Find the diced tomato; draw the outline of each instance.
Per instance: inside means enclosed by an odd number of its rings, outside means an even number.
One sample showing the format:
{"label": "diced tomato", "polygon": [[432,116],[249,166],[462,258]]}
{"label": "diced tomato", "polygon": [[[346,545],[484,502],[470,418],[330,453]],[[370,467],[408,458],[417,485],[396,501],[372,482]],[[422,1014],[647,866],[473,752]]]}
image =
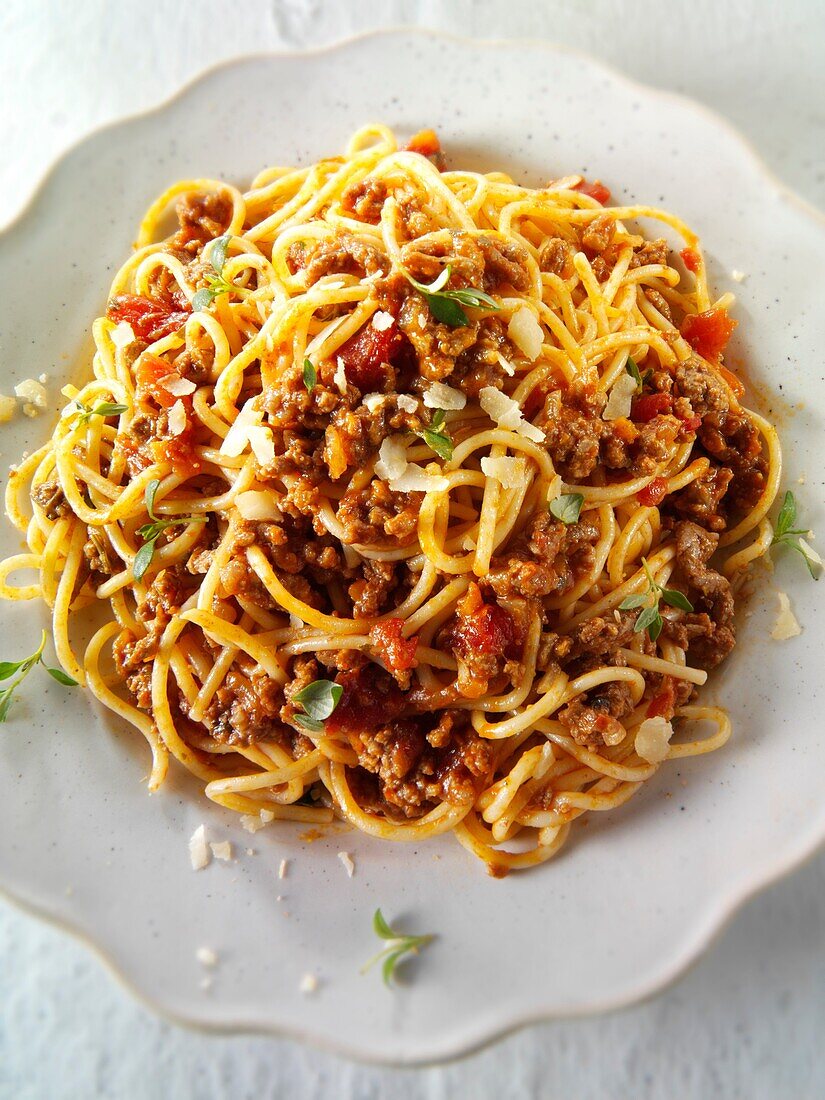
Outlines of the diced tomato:
{"label": "diced tomato", "polygon": [[637,500],[643,505],[650,507],[658,506],[667,494],[668,486],[668,482],[666,478],[660,477],[654,477],[649,484],[637,493]]}
{"label": "diced tomato", "polygon": [[648,422],[658,415],[669,413],[672,406],[672,399],[668,393],[656,393],[638,397],[633,401],[631,415],[634,422]]}
{"label": "diced tomato", "polygon": [[126,322],[130,324],[136,336],[142,340],[153,342],[171,334],[184,325],[191,311],[188,305],[184,308],[181,302],[165,301],[134,295],[118,295],[109,302],[106,316],[115,323]]}
{"label": "diced tomato", "polygon": [[380,389],[386,378],[385,364],[391,364],[400,351],[406,340],[394,321],[388,328],[379,330],[370,323],[363,327],[341,346],[337,354],[343,361],[347,380],[364,393]]}
{"label": "diced tomato", "polygon": [[639,435],[638,430],[632,422],[624,417],[620,417],[611,422],[612,429],[615,436],[625,443],[633,443]]}
{"label": "diced tomato", "polygon": [[167,361],[160,357],[145,351],[137,360],[134,367],[135,378],[137,383],[137,395],[138,401],[145,401],[150,399],[163,408],[170,408],[178,399],[164,387],[159,384],[161,379],[175,373]]}
{"label": "diced tomato", "polygon": [[702,423],[702,418],[698,416],[694,416],[682,419],[682,427],[684,431],[690,432],[694,432],[698,430]]}
{"label": "diced tomato", "polygon": [[[168,462],[176,475],[191,476],[201,471],[202,464],[195,450],[197,424],[189,414],[187,420],[187,425],[181,434],[151,441],[151,448],[156,462]],[[187,415],[192,410],[187,409]]]}
{"label": "diced tomato", "polygon": [[519,652],[517,628],[512,616],[506,609],[496,604],[482,604],[480,608],[469,616],[459,616],[459,622],[455,630],[455,638],[464,652],[478,652],[513,658],[517,657]]}
{"label": "diced tomato", "polygon": [[699,270],[700,262],[700,256],[693,248],[687,247],[681,250],[679,254],[686,268],[694,274]]}
{"label": "diced tomato", "polygon": [[418,132],[411,138],[406,147],[406,150],[418,153],[426,157],[430,157],[437,153],[441,152],[441,148],[439,140],[434,130],[430,129],[425,129]]}
{"label": "diced tomato", "polygon": [[611,197],[611,193],[609,189],[598,180],[591,182],[583,180],[576,185],[574,189],[594,199],[602,205],[608,203]]}
{"label": "diced tomato", "polygon": [[371,629],[370,636],[372,641],[386,665],[392,672],[401,672],[409,670],[417,665],[415,656],[418,643],[418,637],[404,638],[402,632],[404,620],[396,618],[392,618],[378,623]]}
{"label": "diced tomato", "polygon": [[652,699],[648,705],[646,713],[646,718],[661,716],[669,719],[673,716],[676,700],[674,682],[672,677],[664,677],[663,682],[663,691]]}
{"label": "diced tomato", "polygon": [[734,394],[738,399],[743,397],[745,393],[745,387],[741,380],[732,372],[724,366],[718,366],[718,371],[728,384]]}
{"label": "diced tomato", "polygon": [[383,670],[373,664],[359,671],[338,673],[336,680],[343,688],[341,700],[325,724],[327,732],[357,733],[364,730],[374,730],[396,718],[403,708],[403,698],[398,687]]}
{"label": "diced tomato", "polygon": [[709,310],[699,314],[686,316],[680,328],[681,334],[695,351],[708,361],[717,361],[724,350],[737,323],[727,314],[726,310],[720,308]]}

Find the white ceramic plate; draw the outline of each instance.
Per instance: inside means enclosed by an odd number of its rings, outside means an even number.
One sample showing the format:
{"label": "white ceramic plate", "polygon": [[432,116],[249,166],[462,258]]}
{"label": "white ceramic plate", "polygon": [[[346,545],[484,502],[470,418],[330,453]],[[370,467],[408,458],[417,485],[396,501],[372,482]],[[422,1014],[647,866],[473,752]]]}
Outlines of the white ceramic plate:
{"label": "white ceramic plate", "polygon": [[[0,737],[0,881],[10,895],[82,935],[154,1006],[182,1021],[211,1027],[260,1029],[308,1038],[364,1059],[410,1063],[457,1055],[528,1020],[608,1009],[654,992],[691,962],[742,900],[809,854],[825,835],[825,747],[821,669],[825,580],[815,586],[797,561],[781,561],[773,581],[789,592],[806,630],[800,638],[779,645],[768,638],[774,605],[769,591],[753,600],[736,653],[705,694],[731,707],[736,736],[721,753],[666,768],[627,806],[579,827],[557,862],[496,882],[449,837],[421,848],[385,845],[340,829],[309,845],[286,825],[246,835],[234,818],[175,781],[151,798],[142,784],[149,758],[144,741],[118,727],[89,700],[40,678],[28,685]],[[365,37],[319,53],[251,58],[212,71],[158,110],[95,133],[59,162],[24,215],[0,241],[0,386],[47,371],[53,397],[88,353],[88,324],[102,310],[111,273],[127,254],[140,214],[166,183],[183,176],[222,176],[243,184],[265,164],[306,162],[341,149],[351,130],[369,120],[382,120],[404,133],[436,126],[454,166],[502,170],[533,184],[570,171],[603,178],[618,196],[664,205],[701,231],[717,286],[739,293],[733,361],[746,361],[782,428],[787,458],[786,483],[797,489],[807,521],[825,535],[823,511],[823,223],[771,178],[736,133],[691,103],[637,86],[588,59],[539,44],[463,42],[417,32]],[[376,906],[411,930],[438,932],[436,943],[408,967],[406,984],[391,992],[358,968],[377,949],[370,920]],[[32,649],[45,616],[36,605],[1,606],[4,660]],[[213,839],[233,839],[237,861],[191,872],[186,841],[201,821]],[[19,419],[0,435],[3,463],[47,437],[48,422]],[[219,952],[212,988],[204,992],[195,950],[204,944]],[[313,996],[298,991],[306,971],[320,978]],[[350,880],[336,855],[350,851],[357,869]],[[17,540],[3,524],[1,552],[17,549]],[[285,881],[276,876],[281,858],[292,860]],[[734,268],[748,273],[740,287],[729,279]]]}

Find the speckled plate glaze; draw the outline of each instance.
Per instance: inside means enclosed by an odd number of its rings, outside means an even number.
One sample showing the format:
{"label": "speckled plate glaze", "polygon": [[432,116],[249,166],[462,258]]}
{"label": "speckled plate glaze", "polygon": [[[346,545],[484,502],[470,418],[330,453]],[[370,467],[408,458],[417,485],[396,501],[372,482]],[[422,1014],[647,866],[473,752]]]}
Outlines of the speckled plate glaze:
{"label": "speckled plate glaze", "polygon": [[[87,697],[33,678],[0,734],[0,881],[11,896],[84,937],[147,1002],[178,1020],[215,1029],[251,1029],[299,1036],[366,1060],[413,1063],[456,1056],[530,1020],[616,1008],[654,992],[688,966],[742,900],[808,855],[825,838],[825,746],[821,666],[825,580],[814,586],[797,562],[782,560],[741,622],[741,645],[705,694],[730,706],[736,735],[720,753],[665,768],[629,805],[579,827],[558,860],[528,874],[496,882],[449,837],[422,847],[385,845],[338,827],[310,845],[291,827],[275,826],[251,836],[179,778],[151,798],[144,788],[149,756],[142,739],[120,728]],[[397,32],[359,39],[316,53],[246,58],[206,74],[166,105],[89,137],[58,162],[25,213],[0,241],[0,386],[47,371],[53,397],[88,357],[90,321],[102,310],[111,273],[126,255],[141,213],[166,183],[183,176],[222,176],[243,184],[265,164],[306,162],[340,150],[353,128],[380,119],[404,134],[435,125],[454,165],[507,172],[533,185],[569,171],[601,177],[621,198],[645,200],[677,212],[702,233],[716,286],[739,293],[733,363],[749,363],[752,378],[781,422],[787,460],[786,482],[798,490],[806,520],[823,533],[823,385],[825,225],[769,175],[742,140],[717,118],[691,103],[638,86],[584,57],[537,43],[471,43],[423,33]],[[377,947],[370,921],[376,905],[406,928],[439,935],[392,992],[358,969]],[[30,651],[46,618],[37,605],[1,606],[5,659]],[[236,859],[192,873],[186,842],[201,821],[213,840],[232,839]],[[805,628],[801,637],[779,645],[768,638],[774,611],[771,583],[788,591]],[[1,431],[4,464],[47,437],[48,422],[21,419]],[[220,956],[208,991],[195,952],[204,944]],[[18,538],[2,525],[2,553],[17,549]],[[307,971],[320,980],[311,996],[298,991]],[[336,853],[351,852],[356,873],[350,880]],[[733,268],[748,273],[741,287],[730,283]],[[291,860],[284,881],[276,873],[283,858]]]}

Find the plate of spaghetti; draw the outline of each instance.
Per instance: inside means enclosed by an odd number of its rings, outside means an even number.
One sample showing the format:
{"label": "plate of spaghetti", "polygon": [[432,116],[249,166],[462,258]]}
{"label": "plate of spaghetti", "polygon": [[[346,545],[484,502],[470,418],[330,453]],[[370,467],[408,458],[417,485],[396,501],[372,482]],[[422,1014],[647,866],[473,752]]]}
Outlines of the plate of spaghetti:
{"label": "plate of spaghetti", "polygon": [[[212,72],[159,111],[88,139],[65,159],[4,242],[4,336],[10,470],[0,586],[8,621],[0,751],[11,777],[6,824],[27,837],[0,860],[9,892],[88,936],[152,1002],[190,1023],[277,1028],[366,1056],[411,1061],[459,1052],[525,1019],[623,1004],[677,974],[738,902],[818,843],[825,823],[814,774],[823,752],[805,671],[818,626],[809,609],[822,563],[812,541],[821,495],[821,382],[784,349],[781,402],[772,388],[791,301],[801,342],[817,345],[809,272],[824,229],[766,177],[739,140],[695,107],[641,90],[579,58],[540,49],[391,34],[304,56],[252,59]],[[548,116],[526,133],[515,96],[449,116],[478,59],[517,69],[516,86],[539,89]],[[406,952],[422,950],[390,995],[361,974],[375,909],[389,983]],[[684,166],[700,144],[713,148],[737,201],[721,210],[718,189],[697,187]],[[344,72],[379,66],[391,91],[377,99],[368,80],[331,112],[322,95]],[[300,110],[249,117],[248,87],[272,105],[296,82],[312,90]],[[53,254],[54,227],[89,183],[122,176],[122,191],[83,201]],[[403,97],[423,64],[437,76],[411,109]],[[49,272],[35,307],[21,293],[38,262]],[[616,108],[609,120],[589,109],[608,88]],[[679,129],[680,150],[663,151],[661,126]],[[134,162],[141,141],[159,150],[157,161]],[[403,999],[403,1019],[386,1011],[388,995]]]}

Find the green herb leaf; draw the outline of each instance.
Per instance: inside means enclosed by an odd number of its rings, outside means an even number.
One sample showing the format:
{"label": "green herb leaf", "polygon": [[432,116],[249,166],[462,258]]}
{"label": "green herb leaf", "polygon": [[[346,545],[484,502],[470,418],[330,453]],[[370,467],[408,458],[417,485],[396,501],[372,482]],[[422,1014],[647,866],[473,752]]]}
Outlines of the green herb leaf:
{"label": "green herb leaf", "polygon": [[221,276],[225,262],[228,246],[231,240],[231,234],[227,233],[214,240],[210,250],[210,259],[213,269]]}
{"label": "green herb leaf", "polygon": [[133,563],[133,578],[140,582],[151,564],[153,558],[157,536],[155,536],[147,541],[140,547],[135,556]]}
{"label": "green herb leaf", "polygon": [[17,672],[17,678],[0,692],[0,723],[5,721],[9,712],[15,690],[36,664],[41,663],[52,676],[61,683],[72,687],[78,683],[61,670],[46,666],[42,659],[47,637],[46,631],[42,630],[40,645],[35,652],[18,662],[0,662],[0,680],[8,679]]}
{"label": "green herb leaf", "polygon": [[303,368],[303,381],[307,391],[311,391],[316,384],[317,378],[316,368],[308,357],[304,359]]}
{"label": "green herb leaf", "polygon": [[791,491],[786,491],[782,505],[779,513],[777,519],[773,541],[775,542],[780,539],[789,532],[795,523],[797,511],[797,507],[794,495]]}
{"label": "green herb leaf", "polygon": [[549,512],[567,526],[578,522],[585,497],[581,494],[562,494],[549,503]]}
{"label": "green herb leaf", "polygon": [[636,608],[645,605],[648,601],[648,596],[644,594],[631,594],[623,599],[619,605],[619,609],[624,610]]}
{"label": "green herb leaf", "polygon": [[440,409],[435,409],[433,412],[430,423],[430,428],[433,430],[437,430],[445,422],[446,414],[444,410]]}
{"label": "green herb leaf", "polygon": [[440,457],[446,461],[451,460],[453,455],[453,446],[452,441],[446,433],[435,432],[429,429],[424,429],[422,433],[422,437],[430,448]]}
{"label": "green herb leaf", "polygon": [[213,301],[216,297],[216,292],[209,287],[205,286],[195,292],[193,299],[191,299],[191,307],[196,313],[203,309],[209,309]]}
{"label": "green herb leaf", "polygon": [[370,960],[362,969],[362,974],[378,961],[383,959],[382,976],[385,984],[390,987],[399,963],[410,954],[415,954],[434,939],[433,935],[409,935],[396,932],[387,922],[378,908],[373,916],[373,929],[378,936],[387,943],[386,947]]}
{"label": "green herb leaf", "polygon": [[670,606],[689,612],[693,612],[694,608],[687,596],[680,591],[675,589],[663,588],[661,591],[661,599]]}
{"label": "green herb leaf", "polygon": [[634,632],[641,633],[646,629],[651,640],[655,641],[658,637],[663,625],[661,616],[657,605],[652,605],[641,611],[634,625]]}
{"label": "green herb leaf", "polygon": [[424,294],[431,313],[436,320],[451,327],[466,327],[469,323],[469,317],[458,303],[441,295]]}
{"label": "green herb leaf", "polygon": [[637,392],[641,393],[643,386],[643,380],[637,364],[633,358],[629,356],[627,360],[625,369],[636,382]]}
{"label": "green herb leaf", "polygon": [[106,417],[119,414],[128,411],[128,406],[122,404],[106,402],[101,403],[93,408],[88,407],[79,401],[75,400],[75,403],[79,410],[78,423],[86,423],[94,416]]}
{"label": "green herb leaf", "polygon": [[296,724],[310,732],[318,733],[324,731],[324,725],[323,721],[312,718],[305,714],[297,714],[293,716]]}
{"label": "green herb leaf", "polygon": [[321,679],[313,682],[293,697],[294,701],[300,704],[307,715],[318,721],[323,721],[331,715],[340,701],[343,693],[343,686],[330,680]]}
{"label": "green herb leaf", "polygon": [[406,273],[406,277],[413,287],[423,295],[434,318],[438,321],[453,327],[462,327],[468,325],[469,319],[461,306],[478,307],[483,306],[496,311],[501,307],[488,293],[476,288],[463,288],[451,290],[444,290],[451,276],[451,265],[448,264],[431,284],[422,284]]}
{"label": "green herb leaf", "polygon": [[78,686],[78,682],[61,669],[47,666],[44,665],[47,671],[56,681],[65,686]]}
{"label": "green herb leaf", "polygon": [[157,491],[160,485],[160,479],[153,479],[147,484],[144,495],[144,504],[147,512],[153,520],[158,521],[158,517],[154,514],[154,502]]}

